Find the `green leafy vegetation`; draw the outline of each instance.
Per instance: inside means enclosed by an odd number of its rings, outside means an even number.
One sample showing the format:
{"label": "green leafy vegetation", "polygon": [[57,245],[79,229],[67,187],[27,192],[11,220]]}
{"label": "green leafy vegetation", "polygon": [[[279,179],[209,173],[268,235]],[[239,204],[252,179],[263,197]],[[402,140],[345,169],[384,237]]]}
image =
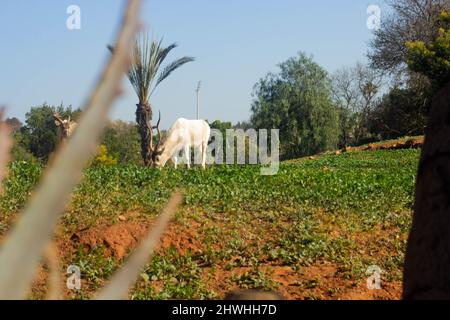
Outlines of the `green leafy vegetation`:
{"label": "green leafy vegetation", "polygon": [[[65,252],[64,265],[77,264],[82,268],[83,287],[81,291],[72,293],[71,298],[86,298],[107,279],[124,260],[107,254],[102,244],[90,248],[66,239],[71,235],[100,226],[120,223],[117,217],[135,211],[137,220],[148,225],[176,187],[183,186],[186,192],[185,203],[172,223],[175,230],[169,240],[170,246],[161,248],[147,266],[130,294],[135,299],[199,298],[206,299],[221,297],[224,290],[237,287],[275,289],[290,288],[305,298],[335,296],[347,290],[342,284],[328,284],[319,274],[313,278],[300,281],[302,272],[325,262],[337,267],[334,278],[351,283],[362,281],[368,266],[375,264],[381,267],[385,273],[385,281],[400,281],[402,266],[413,201],[415,179],[419,153],[417,149],[384,150],[323,155],[313,159],[305,158],[282,163],[276,176],[260,176],[259,166],[213,166],[204,171],[198,168],[192,170],[154,169],[131,165],[93,166],[85,170],[83,181],[75,190],[61,222],[63,239],[74,249]],[[4,233],[10,227],[13,217],[25,203],[42,173],[43,167],[38,163],[19,161],[11,164],[9,177],[4,181],[5,193],[0,199],[0,233]],[[277,268],[287,268],[296,280],[287,288],[274,277]],[[182,251],[178,241],[186,244]]]}

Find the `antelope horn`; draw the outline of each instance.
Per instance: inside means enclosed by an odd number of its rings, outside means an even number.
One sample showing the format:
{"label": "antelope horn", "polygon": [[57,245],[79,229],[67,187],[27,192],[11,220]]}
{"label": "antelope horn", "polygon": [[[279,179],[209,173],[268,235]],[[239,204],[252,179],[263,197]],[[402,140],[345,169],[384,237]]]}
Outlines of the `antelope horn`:
{"label": "antelope horn", "polygon": [[160,124],[161,116],[160,109],[159,111],[159,118],[157,122],[157,125],[153,127],[153,129],[157,129],[158,136],[158,140],[154,149],[156,151],[158,151],[159,145],[160,147],[161,139],[161,134],[159,126]]}
{"label": "antelope horn", "polygon": [[59,121],[62,125],[63,121],[60,116],[59,113],[54,113],[53,115],[55,120]]}
{"label": "antelope horn", "polygon": [[152,152],[154,151],[153,144],[153,132],[152,128],[149,124],[149,112],[150,111],[146,110],[145,117],[145,123],[149,133],[149,146],[150,152]]}

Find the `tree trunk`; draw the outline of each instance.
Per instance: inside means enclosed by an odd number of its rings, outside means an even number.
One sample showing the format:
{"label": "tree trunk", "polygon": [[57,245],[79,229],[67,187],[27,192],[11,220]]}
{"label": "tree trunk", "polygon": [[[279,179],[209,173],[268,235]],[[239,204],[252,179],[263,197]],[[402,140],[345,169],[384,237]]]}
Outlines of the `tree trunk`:
{"label": "tree trunk", "polygon": [[145,166],[150,166],[151,162],[153,138],[151,122],[152,120],[152,112],[151,107],[149,103],[140,103],[135,106],[137,107],[136,112],[136,121],[138,125],[139,131],[141,138],[141,155]]}
{"label": "tree trunk", "polygon": [[404,270],[403,299],[450,299],[450,104],[450,81],[436,95],[430,111],[424,144],[418,170],[416,189],[416,201],[412,227],[408,242]]}

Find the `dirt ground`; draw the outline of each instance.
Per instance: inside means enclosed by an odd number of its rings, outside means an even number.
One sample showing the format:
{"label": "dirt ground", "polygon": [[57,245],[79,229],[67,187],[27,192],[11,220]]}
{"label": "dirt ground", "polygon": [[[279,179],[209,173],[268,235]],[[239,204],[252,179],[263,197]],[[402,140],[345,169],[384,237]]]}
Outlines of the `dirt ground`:
{"label": "dirt ground", "polygon": [[[388,300],[401,298],[402,285],[401,281],[381,282],[381,289],[367,289],[366,279],[355,281],[348,279],[340,272],[338,265],[324,261],[318,261],[310,266],[302,267],[298,270],[289,266],[274,265],[270,261],[260,265],[259,269],[270,276],[271,280],[277,284],[277,290],[285,299],[292,300],[317,299],[350,300]],[[56,236],[56,243],[58,254],[62,259],[81,246],[88,250],[102,243],[106,248],[105,255],[120,260],[126,259],[127,255],[135,248],[150,226],[151,222],[146,223],[142,221],[128,220],[129,217],[123,216],[121,221],[112,225],[100,224],[89,229],[77,231],[70,235],[66,234],[60,234]],[[193,219],[182,223],[173,221],[160,242],[158,253],[164,255],[166,249],[173,246],[181,255],[189,251],[194,255],[204,249],[199,231],[201,224]],[[221,266],[202,265],[203,275],[203,280],[209,290],[216,292],[218,299],[222,299],[229,290],[235,289],[239,286],[231,286],[225,281],[233,275],[242,275],[252,271],[250,267],[237,267],[227,271]],[[45,295],[48,277],[48,265],[44,262],[37,273],[33,288],[33,296]]]}
{"label": "dirt ground", "polygon": [[385,150],[409,149],[412,148],[422,148],[424,141],[423,135],[418,137],[414,137],[402,139],[386,141],[381,142],[377,143],[371,143],[367,145],[356,147],[347,147],[337,152],[345,152],[362,151]]}

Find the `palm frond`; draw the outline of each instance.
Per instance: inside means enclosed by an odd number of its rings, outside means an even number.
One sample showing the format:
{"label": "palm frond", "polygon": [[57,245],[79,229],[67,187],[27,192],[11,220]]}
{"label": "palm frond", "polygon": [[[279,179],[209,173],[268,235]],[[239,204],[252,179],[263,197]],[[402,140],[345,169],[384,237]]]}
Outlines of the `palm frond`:
{"label": "palm frond", "polygon": [[[148,33],[146,32],[138,37],[135,41],[131,55],[132,65],[127,75],[131,84],[137,95],[140,103],[146,103],[157,86],[175,70],[184,64],[195,60],[191,57],[184,57],[173,62],[168,65],[161,71],[155,84],[152,90],[152,86],[161,66],[170,52],[178,46],[177,43],[173,43],[166,47],[162,46],[162,38],[158,41],[149,41]],[[111,45],[107,48],[113,53],[114,49]]]}
{"label": "palm frond", "polygon": [[149,55],[154,49],[155,43],[152,43],[151,48],[149,48],[149,43],[148,34],[143,34],[140,39],[136,39],[134,45],[132,53],[132,64],[130,69],[128,73],[128,77],[139,99],[139,102],[146,102],[149,97],[150,87],[154,77],[149,71],[152,67],[151,66],[151,56]]}
{"label": "palm frond", "polygon": [[160,83],[167,78],[170,74],[181,66],[189,62],[195,61],[195,58],[186,56],[176,60],[169,64],[162,70],[152,91],[153,92]]}

